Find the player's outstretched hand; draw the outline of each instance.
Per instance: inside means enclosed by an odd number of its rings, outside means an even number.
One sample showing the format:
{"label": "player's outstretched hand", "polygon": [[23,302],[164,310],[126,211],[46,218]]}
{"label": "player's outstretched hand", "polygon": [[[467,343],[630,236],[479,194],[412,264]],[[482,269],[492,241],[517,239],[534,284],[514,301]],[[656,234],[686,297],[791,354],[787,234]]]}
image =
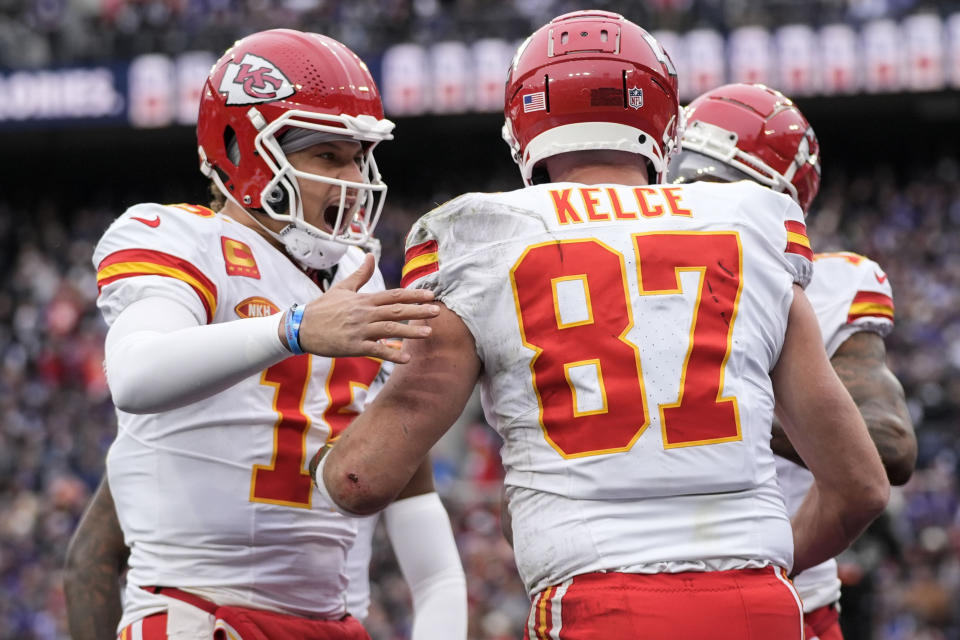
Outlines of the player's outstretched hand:
{"label": "player's outstretched hand", "polygon": [[434,298],[433,293],[425,290],[394,289],[373,293],[359,293],[358,289],[368,281],[374,272],[374,256],[367,254],[361,266],[354,272],[332,287],[323,295],[307,304],[302,319],[299,338],[301,348],[306,352],[329,357],[352,356],[371,356],[397,363],[406,363],[409,359],[409,354],[379,341],[383,339],[414,339],[427,337],[431,331],[429,326],[404,324],[409,320],[434,318],[441,310],[436,304],[429,304]]}

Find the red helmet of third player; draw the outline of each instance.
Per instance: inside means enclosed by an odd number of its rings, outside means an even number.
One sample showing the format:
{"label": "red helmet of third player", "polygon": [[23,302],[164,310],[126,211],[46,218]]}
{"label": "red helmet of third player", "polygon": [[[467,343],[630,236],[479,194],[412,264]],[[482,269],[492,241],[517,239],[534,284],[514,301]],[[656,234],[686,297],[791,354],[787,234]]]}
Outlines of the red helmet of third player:
{"label": "red helmet of third player", "polygon": [[585,150],[616,150],[639,154],[647,160],[652,179],[658,182],[665,176],[667,160],[677,145],[682,117],[678,102],[676,71],[669,57],[656,40],[643,29],[617,14],[603,11],[580,11],[559,16],[532,34],[520,47],[512,63],[506,84],[504,138],[510,147],[527,185],[543,181],[538,166],[545,158],[565,152]]}
{"label": "red helmet of third player", "polygon": [[818,191],[820,182],[819,143],[810,124],[793,102],[780,92],[760,84],[730,84],[709,91],[692,101],[685,111],[686,125],[682,140],[682,150],[670,163],[668,181],[680,183],[701,180],[731,181],[749,179],[791,196],[806,213]]}

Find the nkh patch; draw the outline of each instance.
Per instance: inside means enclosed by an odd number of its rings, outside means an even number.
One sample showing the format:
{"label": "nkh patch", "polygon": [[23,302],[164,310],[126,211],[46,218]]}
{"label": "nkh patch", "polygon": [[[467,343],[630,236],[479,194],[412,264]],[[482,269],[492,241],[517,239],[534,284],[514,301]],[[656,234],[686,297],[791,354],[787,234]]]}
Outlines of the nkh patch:
{"label": "nkh patch", "polygon": [[522,97],[523,107],[524,114],[525,113],[536,111],[546,110],[546,105],[545,92],[535,92],[537,93],[527,94]]}
{"label": "nkh patch", "polygon": [[263,317],[272,315],[280,311],[279,307],[271,301],[265,298],[258,296],[254,296],[245,299],[236,305],[234,310],[238,317],[243,318]]}
{"label": "nkh patch", "polygon": [[628,105],[636,110],[643,106],[643,90],[635,86],[628,89]]}

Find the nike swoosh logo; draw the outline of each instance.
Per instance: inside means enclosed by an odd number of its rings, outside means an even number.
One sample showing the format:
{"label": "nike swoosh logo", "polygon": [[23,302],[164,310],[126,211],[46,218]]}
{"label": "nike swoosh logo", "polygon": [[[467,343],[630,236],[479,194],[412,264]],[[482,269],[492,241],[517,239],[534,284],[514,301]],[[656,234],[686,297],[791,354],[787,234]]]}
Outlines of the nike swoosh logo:
{"label": "nike swoosh logo", "polygon": [[881,284],[885,283],[887,279],[887,275],[885,273],[881,274],[876,272],[874,274],[877,281]]}
{"label": "nike swoosh logo", "polygon": [[131,219],[135,220],[144,224],[152,228],[158,227],[160,223],[160,217],[156,216],[154,219],[150,220],[138,217],[131,217]]}

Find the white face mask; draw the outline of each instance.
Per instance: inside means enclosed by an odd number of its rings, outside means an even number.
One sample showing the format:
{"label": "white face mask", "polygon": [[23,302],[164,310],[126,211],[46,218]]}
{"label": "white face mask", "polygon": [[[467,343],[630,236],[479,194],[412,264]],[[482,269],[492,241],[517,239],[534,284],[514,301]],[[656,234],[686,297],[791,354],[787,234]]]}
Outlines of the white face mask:
{"label": "white face mask", "polygon": [[311,233],[310,229],[299,227],[294,224],[287,225],[279,234],[278,238],[293,259],[302,266],[315,269],[328,269],[338,263],[348,249],[348,245],[334,240]]}
{"label": "white face mask", "polygon": [[[315,250],[305,251],[300,245],[308,241],[327,240],[336,244],[361,246],[368,242],[382,210],[386,189],[378,171],[372,152],[378,141],[392,139],[393,123],[368,116],[330,116],[298,111],[288,111],[262,129],[255,138],[255,148],[275,176],[264,188],[261,200],[263,211],[272,218],[286,222],[296,230],[287,232],[301,237],[292,249],[285,240],[290,255],[312,254],[310,266],[316,268],[314,262],[320,259],[318,254],[330,254],[329,243],[321,243]],[[347,140],[366,145],[361,166],[362,179],[356,182],[300,171],[290,164],[286,155],[319,143],[332,140]],[[330,221],[331,230],[321,228],[304,221],[299,183],[302,179],[332,185],[340,188],[339,210],[335,221]],[[281,209],[275,209],[269,195],[275,192],[287,196],[279,201],[286,205]],[[289,128],[281,143],[273,135],[284,128]],[[348,200],[348,192],[355,194]]]}
{"label": "white face mask", "polygon": [[[272,219],[286,222],[287,226],[279,233],[268,229],[249,211],[250,202],[240,203],[223,184],[217,172],[211,170],[207,173],[216,183],[223,194],[241,208],[271,236],[283,244],[288,254],[304,268],[327,269],[335,265],[351,245],[364,247],[373,241],[372,234],[381,213],[387,188],[380,177],[372,152],[378,142],[392,139],[393,123],[384,119],[378,120],[370,116],[328,115],[296,110],[289,111],[267,125],[255,108],[248,115],[260,131],[254,141],[255,148],[274,175],[261,194],[262,211]],[[288,161],[285,155],[319,142],[345,139],[367,144],[361,171],[364,180],[354,182],[298,171]],[[304,221],[298,180],[308,180],[334,185],[340,188],[339,210],[331,232]],[[282,147],[274,134],[285,127],[292,128]],[[235,164],[240,159],[238,150],[232,147],[227,152]],[[348,190],[357,193],[353,205],[347,198]]]}

